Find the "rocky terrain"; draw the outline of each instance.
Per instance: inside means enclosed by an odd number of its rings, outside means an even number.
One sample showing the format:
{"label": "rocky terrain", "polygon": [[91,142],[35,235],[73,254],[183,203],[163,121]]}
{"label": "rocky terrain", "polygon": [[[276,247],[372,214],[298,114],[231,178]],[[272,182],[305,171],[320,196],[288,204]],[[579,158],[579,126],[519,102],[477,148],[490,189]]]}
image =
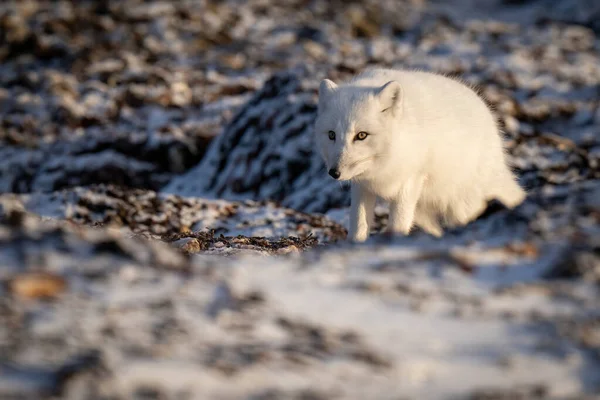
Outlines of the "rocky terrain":
{"label": "rocky terrain", "polygon": [[[600,395],[600,5],[595,0],[454,0],[350,1],[292,0],[280,1],[37,1],[0,3],[0,398],[17,399],[590,399]],[[437,240],[417,230],[407,237],[390,237],[382,233],[388,220],[385,205],[378,206],[373,239],[356,247],[344,242],[349,189],[329,179],[313,148],[311,131],[316,109],[316,90],[321,77],[341,80],[370,65],[425,69],[457,76],[478,87],[496,113],[506,135],[508,152],[529,199],[514,211],[493,202],[478,220]]]}

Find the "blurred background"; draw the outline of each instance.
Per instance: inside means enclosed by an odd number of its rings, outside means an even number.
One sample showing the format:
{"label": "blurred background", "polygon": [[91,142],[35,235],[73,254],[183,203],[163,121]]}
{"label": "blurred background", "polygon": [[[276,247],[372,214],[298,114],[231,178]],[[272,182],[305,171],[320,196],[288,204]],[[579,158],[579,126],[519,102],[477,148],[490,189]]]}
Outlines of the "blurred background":
{"label": "blurred background", "polygon": [[[547,122],[562,128],[575,116],[575,123],[584,127],[576,135],[589,136],[588,126],[593,123],[598,92],[598,33],[600,29],[600,4],[593,0],[484,0],[480,1],[440,0],[322,1],[318,0],[182,1],[81,1],[5,1],[0,4],[0,141],[2,148],[0,191],[22,193],[37,190],[49,191],[75,185],[105,182],[158,190],[175,174],[182,173],[198,163],[211,139],[218,135],[237,109],[274,73],[299,65],[314,66],[314,77],[344,78],[368,65],[420,68],[458,75],[472,83],[483,85],[489,100],[499,107],[501,121],[508,120],[508,132],[530,131]],[[48,151],[55,153],[72,152],[64,146],[76,146],[96,168],[72,165],[79,157],[70,156],[64,163],[54,159],[54,167],[63,169],[59,176],[37,176],[43,162],[14,156],[16,151],[69,141]],[[111,148],[115,157],[93,156]],[[574,100],[588,103],[575,106]],[[108,165],[107,158],[117,160]]]}
{"label": "blurred background", "polygon": [[[502,399],[582,398],[599,394],[600,382],[600,0],[326,0],[0,1],[0,399],[336,399],[403,398]],[[313,148],[312,133],[319,79],[343,80],[371,65],[423,69],[460,77],[480,90],[494,110],[505,134],[508,154],[530,198],[517,210],[493,209],[473,223],[436,240],[418,231],[401,238],[380,238],[358,247],[344,245],[348,198],[346,189],[329,178]],[[381,231],[387,223],[387,210],[378,208],[374,230]]]}

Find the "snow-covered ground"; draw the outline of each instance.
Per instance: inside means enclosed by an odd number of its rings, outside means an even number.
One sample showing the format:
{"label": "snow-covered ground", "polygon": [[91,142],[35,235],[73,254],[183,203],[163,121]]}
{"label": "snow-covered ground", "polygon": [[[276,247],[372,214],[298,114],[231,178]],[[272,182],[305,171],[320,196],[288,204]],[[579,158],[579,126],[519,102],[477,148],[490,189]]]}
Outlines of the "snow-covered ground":
{"label": "snow-covered ground", "polygon": [[[0,9],[0,398],[137,399],[595,399],[600,393],[600,4],[594,0],[468,1],[419,0],[342,2],[312,1],[131,1],[103,2],[5,2]],[[328,178],[313,148],[311,133],[318,81],[325,76],[338,80],[373,64],[434,70],[459,75],[479,87],[496,112],[507,137],[508,152],[529,198],[514,211],[493,203],[478,220],[437,240],[417,230],[408,237],[386,237],[387,209],[379,205],[373,235],[367,243],[354,246],[344,242],[348,200],[347,189]]]}
{"label": "snow-covered ground", "polygon": [[[151,393],[173,399],[185,392],[192,398],[344,398],[353,399],[376,398],[582,398],[583,393],[594,393],[600,382],[598,355],[598,280],[597,255],[581,253],[571,260],[573,248],[567,242],[527,243],[504,237],[505,244],[456,239],[443,242],[407,239],[352,247],[341,244],[290,256],[267,255],[259,246],[239,246],[235,258],[218,256],[220,247],[236,247],[218,239],[206,255],[184,256],[174,247],[158,241],[129,238],[114,231],[62,223],[41,222],[36,216],[10,211],[11,222],[3,225],[0,251],[1,277],[7,284],[2,296],[2,352],[11,355],[1,369],[0,393],[33,397],[54,392],[70,398],[131,398]],[[39,301],[34,293],[58,277],[66,282],[50,302]],[[33,271],[46,271],[40,278]]]}

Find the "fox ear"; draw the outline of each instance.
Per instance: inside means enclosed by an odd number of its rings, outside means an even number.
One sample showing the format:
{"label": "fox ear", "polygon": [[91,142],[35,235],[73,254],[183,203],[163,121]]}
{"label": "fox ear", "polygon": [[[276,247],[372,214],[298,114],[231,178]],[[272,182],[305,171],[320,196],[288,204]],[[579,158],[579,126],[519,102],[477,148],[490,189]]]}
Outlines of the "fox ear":
{"label": "fox ear", "polygon": [[377,90],[376,95],[379,99],[382,106],[382,112],[390,112],[395,114],[400,110],[400,106],[402,101],[402,89],[400,85],[397,81],[390,81],[384,85]]}
{"label": "fox ear", "polygon": [[327,102],[332,93],[336,90],[338,86],[332,81],[328,79],[323,79],[320,84],[319,91],[319,103],[320,107],[323,107]]}

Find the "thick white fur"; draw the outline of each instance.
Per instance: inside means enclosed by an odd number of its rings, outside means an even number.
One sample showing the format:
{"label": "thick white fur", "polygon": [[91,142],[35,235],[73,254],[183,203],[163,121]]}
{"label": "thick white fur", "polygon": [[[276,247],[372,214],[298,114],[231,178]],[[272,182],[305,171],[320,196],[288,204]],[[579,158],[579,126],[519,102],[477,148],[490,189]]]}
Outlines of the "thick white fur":
{"label": "thick white fur", "polygon": [[[349,239],[362,242],[368,238],[374,211],[375,201],[378,197],[390,203],[389,231],[407,235],[415,224],[432,235],[440,236],[444,233],[442,227],[464,225],[478,216],[484,209],[488,200],[495,199],[512,208],[524,201],[525,193],[517,183],[507,163],[501,136],[494,117],[482,99],[470,88],[458,81],[428,72],[380,69],[372,69],[364,72],[349,82],[339,86],[328,80],[322,80],[319,92],[319,109],[315,127],[316,142],[328,168],[336,168],[341,172],[340,180],[350,180],[352,185]],[[362,130],[370,135],[363,141],[356,140],[355,135]],[[328,131],[336,132],[335,140],[329,140]]]}

